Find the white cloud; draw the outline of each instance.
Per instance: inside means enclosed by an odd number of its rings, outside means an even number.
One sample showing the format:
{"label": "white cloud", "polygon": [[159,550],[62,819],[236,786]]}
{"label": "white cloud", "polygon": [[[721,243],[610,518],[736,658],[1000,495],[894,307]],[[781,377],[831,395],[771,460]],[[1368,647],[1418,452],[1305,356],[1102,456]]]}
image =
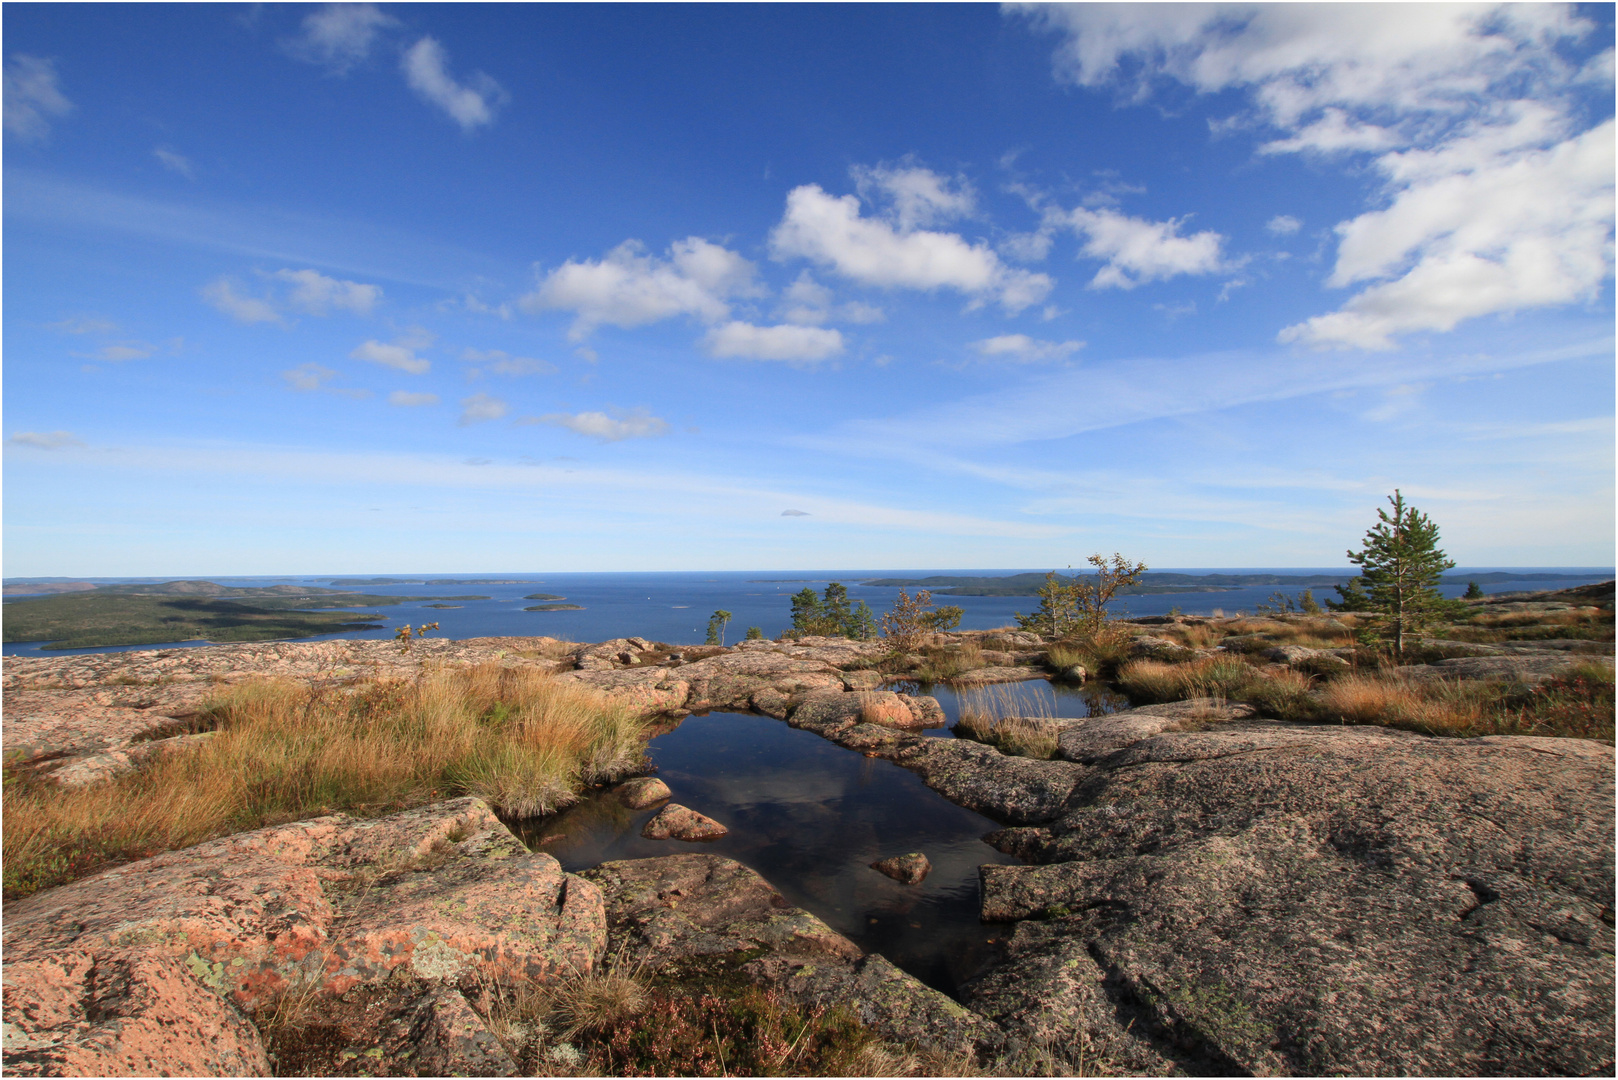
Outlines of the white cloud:
{"label": "white cloud", "polygon": [[216,309],[242,323],[251,324],[262,322],[282,323],[282,317],[272,304],[264,299],[237,294],[235,285],[228,279],[221,278],[202,288],[202,296]]}
{"label": "white cloud", "polygon": [[612,416],[596,411],[583,412],[575,414],[555,413],[520,419],[518,424],[546,424],[558,426],[606,442],[618,441],[629,438],[645,438],[665,435],[670,430],[667,422],[642,410]]}
{"label": "white cloud", "polygon": [[517,376],[551,374],[557,371],[556,365],[535,358],[512,356],[501,350],[491,350],[483,351],[469,348],[464,350],[461,356],[462,361],[481,366],[468,370],[474,377],[484,371],[507,376]]}
{"label": "white cloud", "polygon": [[194,170],[192,162],[187,158],[173,151],[160,147],[153,149],[153,154],[164,167],[189,179],[194,178]]}
{"label": "white cloud", "polygon": [[898,166],[854,166],[850,171],[861,197],[874,204],[887,203],[888,208],[885,215],[902,233],[972,215],[976,207],[976,192],[964,177],[948,178],[907,161]]}
{"label": "white cloud", "polygon": [[1131,289],[1143,283],[1184,275],[1212,274],[1228,268],[1220,253],[1224,237],[1213,231],[1202,231],[1190,236],[1178,235],[1183,218],[1157,222],[1127,216],[1110,209],[1092,210],[1079,207],[1067,213],[1066,222],[1085,242],[1080,255],[1107,261],[1091,281],[1090,287]]}
{"label": "white cloud", "polygon": [[313,315],[324,315],[334,308],[348,311],[360,315],[368,315],[383,296],[380,286],[330,278],[312,269],[293,270],[283,269],[272,274],[274,278],[292,283],[293,287],[289,299],[292,306]]}
{"label": "white cloud", "polygon": [[1021,5],[1014,9],[1064,36],[1055,56],[1059,76],[1087,87],[1128,81],[1144,97],[1159,79],[1175,79],[1205,94],[1246,90],[1254,107],[1251,117],[1233,117],[1233,127],[1269,126],[1283,135],[1260,146],[1262,153],[1315,152],[1371,156],[1384,181],[1373,210],[1338,225],[1339,255],[1328,285],[1364,287],[1338,309],[1284,329],[1280,340],[1332,347],[1389,348],[1402,333],[1449,330],[1465,319],[1580,301],[1592,295],[1611,272],[1613,204],[1612,123],[1582,120],[1571,90],[1585,80],[1610,85],[1610,50],[1580,66],[1559,50],[1596,29],[1570,5],[1421,4],[1401,6],[1395,19],[1381,5]]}
{"label": "white cloud", "polygon": [[[1396,335],[1424,331],[1449,331],[1463,320],[1496,313],[1575,302],[1593,295],[1611,271],[1614,135],[1612,120],[1544,150],[1510,151],[1481,168],[1450,171],[1441,168],[1398,188],[1391,205],[1339,225],[1339,257],[1328,284],[1339,286],[1375,281],[1337,310],[1282,330],[1279,340],[1320,346],[1383,349],[1392,347]],[[1384,159],[1380,164],[1389,172],[1401,163]]]}
{"label": "white cloud", "polygon": [[666,260],[647,255],[639,241],[625,241],[601,260],[569,261],[544,277],[537,289],[519,300],[524,310],[561,309],[578,313],[569,338],[580,341],[598,325],[637,326],[684,314],[712,323],[728,317],[730,297],[756,294],[754,265],[736,253],[697,237],[690,237],[672,244]]}
{"label": "white cloud", "polygon": [[431,393],[415,393],[404,391],[392,391],[388,397],[388,404],[399,407],[420,407],[436,405],[440,402],[439,396]]}
{"label": "white cloud", "polygon": [[797,517],[812,516],[809,512],[793,509],[782,510],[780,516],[787,517]]}
{"label": "white cloud", "polygon": [[6,440],[9,445],[24,446],[39,449],[51,450],[74,446],[86,445],[70,432],[63,430],[49,432],[23,432],[15,433]]}
{"label": "white cloud", "polygon": [[1054,284],[1048,276],[1010,268],[984,243],[971,244],[958,234],[917,229],[902,231],[886,220],[862,216],[857,196],[833,197],[814,183],[793,189],[788,196],[785,214],[770,236],[771,253],[778,260],[801,256],[861,283],[887,288],[900,287],[924,290],[951,288],[980,301],[994,299],[1011,313],[1043,300]]}
{"label": "white cloud", "polygon": [[287,51],[298,59],[325,66],[335,74],[343,74],[356,64],[365,61],[380,30],[397,25],[397,20],[383,13],[375,5],[363,3],[349,4],[325,4],[303,19],[301,36],[286,43]]}
{"label": "white cloud", "polygon": [[474,72],[464,84],[452,77],[447,70],[447,57],[441,45],[431,36],[421,39],[403,55],[402,66],[407,82],[424,100],[439,107],[468,133],[478,127],[493,123],[496,110],[508,100],[508,95],[492,78],[481,72]]}
{"label": "white cloud", "polygon": [[66,116],[73,108],[73,104],[60,91],[53,60],[18,54],[8,59],[5,65],[3,80],[3,125],[5,132],[25,140],[41,140],[49,134],[51,120]]}
{"label": "white cloud", "polygon": [[477,393],[461,400],[462,412],[457,424],[463,426],[503,418],[509,411],[509,406],[505,401],[484,393]]}
{"label": "white cloud", "polygon": [[311,392],[321,389],[325,383],[339,374],[334,370],[314,362],[307,362],[295,368],[282,371],[281,375],[293,388],[300,391]]}
{"label": "white cloud", "polygon": [[1266,230],[1274,235],[1290,235],[1298,232],[1301,227],[1302,223],[1299,219],[1290,215],[1277,215],[1268,221],[1265,226]]}
{"label": "white cloud", "polygon": [[1079,341],[1052,342],[1035,339],[1023,334],[1008,334],[972,342],[969,347],[986,358],[1026,363],[1049,361],[1061,361],[1084,347],[1085,342]]}
{"label": "white cloud", "polygon": [[723,358],[744,358],[796,362],[816,362],[840,354],[845,346],[839,330],[800,325],[759,326],[740,321],[732,321],[710,329],[704,342],[710,355]]}
{"label": "white cloud", "polygon": [[370,339],[364,342],[349,354],[354,359],[365,360],[412,374],[424,374],[432,367],[429,360],[415,356],[415,349],[422,347],[408,340],[389,344]]}

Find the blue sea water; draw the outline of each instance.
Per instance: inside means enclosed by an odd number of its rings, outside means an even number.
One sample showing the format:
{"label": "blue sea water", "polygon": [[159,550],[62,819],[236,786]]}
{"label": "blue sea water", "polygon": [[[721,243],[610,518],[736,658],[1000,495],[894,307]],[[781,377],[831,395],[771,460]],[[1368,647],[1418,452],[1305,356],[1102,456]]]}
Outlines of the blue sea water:
{"label": "blue sea water", "polygon": [[[790,596],[807,586],[820,592],[833,580],[847,584],[852,599],[865,601],[879,615],[891,608],[898,588],[858,585],[862,579],[906,577],[1011,575],[1028,571],[999,569],[923,570],[882,569],[837,572],[761,571],[631,573],[522,573],[461,575],[454,572],[264,577],[217,577],[206,579],[234,586],[290,584],[324,587],[345,579],[374,577],[415,578],[417,583],[352,587],[372,595],[422,596],[430,599],[374,609],[383,625],[377,630],[334,634],[300,640],[391,638],[399,625],[438,622],[428,636],[449,638],[548,635],[587,643],[632,635],[679,645],[703,642],[708,618],[717,608],[732,612],[726,642],[737,640],[753,625],[772,638],[790,628]],[[1165,614],[1176,608],[1187,615],[1250,611],[1267,601],[1276,588],[1268,586],[1212,593],[1194,592],[1124,597],[1114,605],[1117,612],[1135,616]],[[963,607],[962,629],[988,629],[1011,624],[1015,613],[1035,610],[1036,597],[934,597],[937,603]],[[1611,568],[1551,568],[1499,568],[1504,570],[1580,575],[1557,582],[1519,580],[1488,583],[1486,592],[1557,588],[1612,579]],[[1172,571],[1193,574],[1273,573],[1294,576],[1314,574],[1347,575],[1352,569],[1336,568],[1191,568]],[[525,607],[544,602],[524,599],[530,593],[560,594],[583,611],[524,611]],[[1446,575],[1445,595],[1458,596],[1465,590],[1468,575],[1496,570],[1478,566]],[[204,645],[200,641],[76,650],[51,650],[44,655]],[[425,607],[434,597],[483,594],[491,599],[454,602],[463,606],[444,611]],[[38,655],[44,642],[5,644],[4,655]],[[156,582],[165,579],[89,578],[98,583]],[[451,577],[466,584],[428,585],[420,582]],[[1315,589],[1316,598],[1333,595],[1329,587]],[[489,579],[520,584],[486,584]]]}

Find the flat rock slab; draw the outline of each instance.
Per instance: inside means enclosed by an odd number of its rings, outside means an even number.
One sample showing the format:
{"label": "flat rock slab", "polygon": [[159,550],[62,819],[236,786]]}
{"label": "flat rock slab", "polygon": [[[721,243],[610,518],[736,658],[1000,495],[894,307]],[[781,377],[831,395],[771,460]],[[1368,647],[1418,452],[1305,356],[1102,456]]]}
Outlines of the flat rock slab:
{"label": "flat rock slab", "polygon": [[1084,766],[1064,761],[1043,761],[1006,755],[987,745],[963,739],[912,738],[897,750],[892,760],[917,774],[929,786],[956,804],[1012,824],[1030,824],[1052,820],[1064,812],[1074,788],[1088,773]]}
{"label": "flat rock slab", "polygon": [[949,682],[956,685],[982,685],[1043,679],[1048,680],[1051,675],[1035,668],[1015,666],[990,666],[972,670],[951,678]]}
{"label": "flat rock slab", "polygon": [[631,809],[645,809],[672,796],[672,792],[665,782],[655,777],[642,777],[626,781],[617,787],[615,792],[621,802]]}
{"label": "flat rock slab", "polygon": [[994,833],[990,840],[1037,865],[982,867],[984,918],[1018,922],[1003,963],[964,989],[966,1003],[1018,1034],[1092,1046],[1122,1070],[1236,1074],[1479,1075],[1609,1074],[1613,1066],[1613,749],[1590,741],[1515,737],[1441,739],[1365,727],[1241,724],[1193,732],[1139,730],[1137,742],[1085,751],[1091,763],[1059,820]]}
{"label": "flat rock slab", "polygon": [[931,863],[923,853],[913,852],[876,861],[870,864],[871,868],[903,884],[918,884],[924,880],[931,871]]}
{"label": "flat rock slab", "polygon": [[1058,754],[1063,759],[1084,764],[1091,764],[1113,753],[1191,720],[1202,722],[1230,722],[1248,719],[1256,715],[1253,707],[1240,703],[1230,704],[1204,698],[1142,707],[1116,713],[1061,723],[1058,738]]}
{"label": "flat rock slab", "polygon": [[812,914],[792,906],[764,878],[735,861],[712,855],[684,854],[658,858],[610,862],[582,872],[605,896],[613,954],[626,963],[650,970],[700,957],[734,957],[746,961],[739,970],[758,984],[777,987],[811,1006],[843,1006],[876,1033],[892,1041],[949,1050],[964,1046],[993,1052],[1005,1043],[998,1028],[874,954],[869,956]]}
{"label": "flat rock slab", "polygon": [[1559,673],[1581,661],[1577,654],[1547,651],[1512,655],[1453,658],[1426,665],[1412,665],[1395,669],[1399,674],[1418,679],[1500,679],[1536,682]]}
{"label": "flat rock slab", "polygon": [[674,839],[693,842],[717,839],[726,835],[729,831],[726,827],[715,820],[679,804],[670,803],[650,819],[643,828],[641,835],[649,839]]}
{"label": "flat rock slab", "polygon": [[[605,909],[598,889],[543,854],[529,853],[482,802],[469,797],[366,822],[338,815],[244,833],[129,864],[7,904],[4,920],[6,1071],[33,1069],[42,1073],[141,1073],[156,1033],[169,1040],[161,1071],[179,1075],[264,1074],[257,1032],[232,1026],[231,1017],[266,1006],[290,990],[332,1000],[359,987],[490,985],[525,980],[547,981],[594,969],[606,947]],[[115,992],[96,981],[122,971]]]}

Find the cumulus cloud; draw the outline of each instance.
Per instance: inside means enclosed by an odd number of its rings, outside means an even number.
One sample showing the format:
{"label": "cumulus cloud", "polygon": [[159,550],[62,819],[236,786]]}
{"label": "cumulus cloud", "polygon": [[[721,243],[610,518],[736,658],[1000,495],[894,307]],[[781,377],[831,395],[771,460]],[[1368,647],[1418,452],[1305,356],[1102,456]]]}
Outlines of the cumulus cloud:
{"label": "cumulus cloud", "polygon": [[297,59],[325,66],[334,74],[345,74],[350,68],[366,59],[373,44],[382,30],[397,25],[397,20],[383,13],[373,4],[324,4],[302,20],[300,36],[285,43],[286,50]]}
{"label": "cumulus cloud", "polygon": [[189,179],[194,178],[194,169],[191,161],[182,155],[162,147],[158,147],[153,149],[153,154],[164,167]]}
{"label": "cumulus cloud", "polygon": [[1277,215],[1268,221],[1265,226],[1267,231],[1275,235],[1290,235],[1298,232],[1302,224],[1300,220],[1290,215]]}
{"label": "cumulus cloud", "polygon": [[73,104],[60,91],[54,61],[16,53],[5,62],[3,81],[3,103],[0,107],[5,132],[26,141],[40,141],[49,134],[52,119],[60,119],[73,110]]}
{"label": "cumulus cloud", "polygon": [[667,422],[642,410],[612,415],[597,411],[582,412],[574,414],[554,413],[520,419],[518,424],[544,424],[557,426],[606,442],[619,441],[630,438],[647,438],[665,435],[670,430]]}
{"label": "cumulus cloud", "polygon": [[886,216],[902,233],[972,215],[976,207],[976,192],[964,177],[947,178],[907,160],[898,166],[854,166],[850,171],[860,195],[873,205],[886,206]]}
{"label": "cumulus cloud", "polygon": [[467,426],[472,424],[503,418],[509,411],[509,406],[505,401],[484,393],[477,393],[461,400],[462,412],[458,420],[459,426]]}
{"label": "cumulus cloud", "polygon": [[346,310],[359,315],[369,315],[384,293],[379,286],[331,278],[311,269],[294,270],[282,269],[271,275],[276,279],[291,283],[293,287],[287,300],[293,306],[312,315],[326,315],[333,309]]}
{"label": "cumulus cloud", "polygon": [[389,405],[400,407],[420,407],[436,405],[440,402],[439,396],[431,393],[415,393],[404,391],[392,391],[387,398]]}
{"label": "cumulus cloud", "polygon": [[985,358],[1023,363],[1062,361],[1084,347],[1085,342],[1072,340],[1061,342],[1054,342],[1035,339],[1023,334],[1010,334],[988,338],[971,343],[969,347]]}
{"label": "cumulus cloud", "polygon": [[464,350],[461,356],[462,361],[479,366],[467,369],[469,376],[476,377],[485,371],[506,376],[518,376],[548,374],[558,371],[555,365],[539,359],[511,355],[501,350],[491,350],[483,351],[469,348]]}
{"label": "cumulus cloud", "polygon": [[1450,330],[1464,319],[1576,302],[1595,295],[1612,270],[1613,122],[1582,119],[1572,89],[1589,81],[1610,86],[1610,50],[1581,66],[1561,51],[1595,29],[1572,5],[1406,5],[1395,20],[1377,5],[1338,5],[1024,5],[1014,9],[1063,36],[1055,57],[1058,76],[1083,86],[1125,84],[1144,97],[1158,80],[1173,79],[1204,93],[1245,91],[1254,108],[1244,123],[1280,132],[1260,152],[1366,155],[1383,182],[1372,210],[1337,225],[1339,248],[1328,286],[1361,289],[1337,309],[1282,330],[1280,340],[1322,347],[1389,349],[1403,333]]}
{"label": "cumulus cloud", "polygon": [[364,342],[350,353],[351,358],[365,360],[408,373],[418,375],[425,374],[431,367],[430,361],[415,355],[415,349],[422,347],[408,340],[392,343],[384,343],[371,339]]}
{"label": "cumulus cloud", "polygon": [[771,254],[778,261],[801,256],[862,284],[928,290],[949,287],[978,301],[995,300],[1013,314],[1044,299],[1054,282],[1047,276],[1008,267],[986,243],[970,243],[958,234],[915,228],[906,230],[890,220],[862,215],[859,199],[853,195],[834,197],[814,183],[793,189],[788,195],[785,213],[770,235]]}
{"label": "cumulus cloud", "polygon": [[282,323],[282,316],[268,300],[238,293],[235,284],[226,278],[221,278],[204,287],[202,293],[204,299],[218,310],[239,322],[250,324],[263,322]]}
{"label": "cumulus cloud", "polygon": [[402,68],[407,82],[425,101],[440,108],[467,133],[493,123],[496,111],[508,100],[508,95],[492,78],[482,72],[474,72],[463,84],[449,73],[446,52],[435,39],[428,35],[406,51],[402,59]]}
{"label": "cumulus cloud", "polygon": [[845,345],[839,330],[792,324],[760,326],[740,321],[731,321],[715,327],[706,335],[705,344],[710,355],[721,358],[741,358],[796,362],[816,362],[841,354]]}
{"label": "cumulus cloud", "polygon": [[601,324],[634,327],[685,314],[712,324],[728,317],[731,297],[757,294],[754,265],[739,254],[697,237],[690,237],[672,244],[665,259],[647,255],[639,241],[626,241],[599,260],[571,260],[544,276],[537,289],[518,301],[525,310],[563,309],[578,314],[569,336],[579,341]]}
{"label": "cumulus cloud", "polygon": [[63,430],[48,432],[16,432],[7,439],[8,445],[23,446],[39,449],[52,450],[75,446],[86,445],[70,432]]}
{"label": "cumulus cloud", "polygon": [[1079,254],[1107,262],[1091,281],[1090,287],[1131,289],[1143,283],[1179,276],[1215,273],[1227,268],[1221,253],[1224,237],[1209,229],[1187,237],[1179,234],[1183,218],[1157,222],[1125,215],[1110,209],[1092,210],[1081,207],[1068,212],[1065,223],[1086,241]]}

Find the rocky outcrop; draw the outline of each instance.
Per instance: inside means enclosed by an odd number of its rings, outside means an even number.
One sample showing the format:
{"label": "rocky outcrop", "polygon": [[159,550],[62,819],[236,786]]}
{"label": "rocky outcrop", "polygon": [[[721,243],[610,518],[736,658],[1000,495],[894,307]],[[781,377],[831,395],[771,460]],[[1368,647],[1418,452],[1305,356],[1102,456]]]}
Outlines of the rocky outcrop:
{"label": "rocky outcrop", "polygon": [[1539,682],[1580,662],[1583,658],[1576,653],[1533,650],[1510,655],[1451,658],[1425,665],[1413,665],[1396,668],[1399,674],[1418,679],[1500,679],[1524,682]]}
{"label": "rocky outcrop", "polygon": [[7,905],[4,927],[6,1070],[51,1073],[96,1071],[91,1062],[118,1062],[112,1073],[142,1072],[160,1033],[177,1032],[161,1055],[163,1071],[192,1075],[263,1073],[264,1047],[242,1016],[260,1012],[293,995],[337,998],[359,988],[437,986],[449,992],[466,985],[553,979],[594,968],[607,946],[603,899],[594,885],[564,871],[551,856],[528,852],[480,800],[462,799],[377,820],[360,821],[337,815],[237,835],[126,865]]}
{"label": "rocky outcrop", "polygon": [[679,804],[670,803],[648,820],[642,830],[641,836],[650,839],[673,839],[691,842],[711,840],[725,836],[729,832],[726,827],[713,819]]}
{"label": "rocky outcrop", "polygon": [[1608,1074],[1613,1065],[1613,751],[1590,741],[1528,738],[1438,739],[1374,728],[1312,727],[1231,718],[1201,731],[1179,731],[1161,714],[1104,717],[1063,733],[1062,754],[1086,763],[1063,816],[1044,824],[1003,830],[989,839],[1036,865],[983,867],[983,917],[1017,923],[1003,963],[965,988],[966,1003],[1018,1034],[1086,1046],[1123,1071],[1276,1074]]}

